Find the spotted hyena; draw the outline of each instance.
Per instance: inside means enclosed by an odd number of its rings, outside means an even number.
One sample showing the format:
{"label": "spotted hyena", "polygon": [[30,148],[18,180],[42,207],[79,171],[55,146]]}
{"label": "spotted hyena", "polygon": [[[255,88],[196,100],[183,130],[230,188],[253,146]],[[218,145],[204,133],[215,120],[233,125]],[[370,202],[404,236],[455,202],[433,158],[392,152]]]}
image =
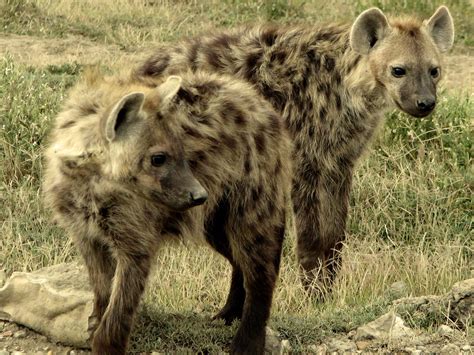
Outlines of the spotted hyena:
{"label": "spotted hyena", "polygon": [[104,78],[91,72],[75,88],[57,119],[51,135],[51,144],[46,154],[47,165],[44,186],[46,200],[57,220],[71,235],[86,263],[95,297],[93,315],[91,319],[92,347],[94,354],[124,354],[133,320],[157,248],[163,240],[175,240],[180,236],[201,234],[214,249],[228,259],[232,267],[232,282],[226,304],[216,316],[229,323],[238,318],[242,319],[231,347],[232,353],[263,354],[266,322],[269,317],[273,291],[279,268],[281,249],[285,231],[285,207],[290,197],[290,142],[282,119],[264,99],[247,83],[215,75],[195,73],[169,77],[166,81],[151,79],[140,80],[133,75],[122,78]]}
{"label": "spotted hyena", "polygon": [[362,13],[352,25],[335,25],[302,27],[260,26],[203,36],[162,47],[138,68],[138,74],[147,77],[159,77],[185,68],[230,74],[253,84],[273,105],[282,115],[290,132],[294,146],[294,170],[292,196],[294,212],[296,217],[298,255],[303,271],[303,283],[310,289],[318,291],[331,285],[339,264],[339,251],[344,240],[350,190],[354,166],[382,120],[383,114],[388,108],[397,107],[415,117],[427,116],[434,108],[436,101],[436,86],[442,75],[442,54],[452,47],[454,34],[452,18],[447,8],[442,6],[427,20],[422,22],[413,18],[388,20],[381,10],[372,8]]}

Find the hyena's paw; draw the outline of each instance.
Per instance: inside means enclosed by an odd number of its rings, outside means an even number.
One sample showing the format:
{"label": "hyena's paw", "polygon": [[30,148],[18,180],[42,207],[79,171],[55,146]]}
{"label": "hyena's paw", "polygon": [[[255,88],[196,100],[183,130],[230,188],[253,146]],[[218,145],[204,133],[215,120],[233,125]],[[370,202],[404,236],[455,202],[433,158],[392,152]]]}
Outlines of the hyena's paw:
{"label": "hyena's paw", "polygon": [[238,307],[233,307],[226,305],[216,315],[212,317],[212,320],[216,320],[223,319],[226,325],[231,325],[234,320],[240,320],[242,315],[242,308],[239,309]]}

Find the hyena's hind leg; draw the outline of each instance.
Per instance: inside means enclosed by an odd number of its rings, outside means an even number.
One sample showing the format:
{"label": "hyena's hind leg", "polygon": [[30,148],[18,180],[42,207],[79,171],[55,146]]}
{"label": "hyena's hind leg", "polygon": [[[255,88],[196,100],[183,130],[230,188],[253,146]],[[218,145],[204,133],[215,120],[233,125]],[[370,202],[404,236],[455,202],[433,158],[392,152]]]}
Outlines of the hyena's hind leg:
{"label": "hyena's hind leg", "polygon": [[110,252],[109,247],[98,240],[87,237],[82,238],[75,238],[75,242],[85,262],[88,272],[90,281],[94,295],[93,311],[89,318],[88,331],[91,340],[95,330],[100,322],[109,302],[111,291],[112,280],[115,273],[116,263]]}
{"label": "hyena's hind leg", "polygon": [[275,285],[278,275],[283,241],[285,233],[285,211],[273,206],[267,209],[260,206],[257,211],[252,208],[242,210],[242,214],[234,218],[228,231],[231,246],[235,261],[242,271],[245,293],[245,298],[241,322],[231,347],[231,352],[241,354],[263,354],[265,342],[265,329],[270,313]]}
{"label": "hyena's hind leg", "polygon": [[240,319],[242,315],[245,298],[245,291],[242,271],[239,266],[235,263],[231,250],[228,237],[226,230],[226,226],[228,222],[229,206],[227,198],[223,198],[217,206],[213,214],[208,220],[206,224],[206,240],[214,249],[226,258],[232,264],[232,273],[230,289],[225,305],[212,319],[223,319],[226,325],[230,325],[236,319]]}

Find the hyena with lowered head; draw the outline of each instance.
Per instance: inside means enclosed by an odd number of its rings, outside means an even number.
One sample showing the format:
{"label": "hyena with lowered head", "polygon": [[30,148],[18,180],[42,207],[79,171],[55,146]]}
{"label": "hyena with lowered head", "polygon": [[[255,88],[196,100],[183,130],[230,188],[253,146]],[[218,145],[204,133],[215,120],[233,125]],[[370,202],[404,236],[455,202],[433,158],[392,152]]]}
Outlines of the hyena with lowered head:
{"label": "hyena with lowered head", "polygon": [[442,6],[425,22],[412,18],[388,20],[381,10],[372,8],[361,13],[352,25],[338,25],[294,27],[261,26],[198,37],[170,46],[163,46],[137,69],[138,74],[147,77],[168,75],[185,68],[231,74],[252,83],[273,105],[283,116],[294,144],[294,170],[292,196],[297,232],[297,249],[302,271],[302,279],[307,288],[319,295],[331,285],[339,265],[339,252],[344,239],[352,177],[354,166],[381,122],[387,108],[396,107],[415,117],[427,116],[434,108],[436,100],[436,87],[442,75],[442,53],[450,49],[453,43],[454,33],[452,18],[447,8]]}
{"label": "hyena with lowered head", "polygon": [[220,76],[196,73],[169,77],[166,81],[149,79],[140,81],[133,76],[122,78],[102,78],[92,71],[76,86],[58,117],[51,135],[51,144],[46,154],[47,165],[44,186],[45,198],[59,224],[69,232],[85,261],[95,297],[90,327],[93,354],[125,354],[133,319],[157,248],[163,240],[174,240],[184,235],[202,235],[214,249],[228,259],[232,267],[232,281],[226,304],[216,316],[229,323],[238,318],[242,319],[231,346],[232,353],[261,354],[264,348],[266,323],[269,316],[273,292],[278,273],[285,228],[285,209],[290,197],[290,142],[282,119],[265,100],[246,83]]}

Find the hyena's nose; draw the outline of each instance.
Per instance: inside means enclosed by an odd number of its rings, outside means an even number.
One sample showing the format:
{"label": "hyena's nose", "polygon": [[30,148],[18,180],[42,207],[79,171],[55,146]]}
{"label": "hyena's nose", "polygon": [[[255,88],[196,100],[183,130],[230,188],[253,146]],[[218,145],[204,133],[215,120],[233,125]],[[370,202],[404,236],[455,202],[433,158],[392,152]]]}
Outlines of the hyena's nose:
{"label": "hyena's nose", "polygon": [[424,112],[429,112],[433,110],[435,106],[435,102],[436,103],[434,99],[428,98],[430,99],[425,99],[417,100],[417,109],[421,112],[426,113]]}
{"label": "hyena's nose", "polygon": [[208,195],[207,191],[202,188],[196,191],[190,192],[190,194],[191,202],[192,206],[197,206],[202,204],[207,200],[208,196]]}

